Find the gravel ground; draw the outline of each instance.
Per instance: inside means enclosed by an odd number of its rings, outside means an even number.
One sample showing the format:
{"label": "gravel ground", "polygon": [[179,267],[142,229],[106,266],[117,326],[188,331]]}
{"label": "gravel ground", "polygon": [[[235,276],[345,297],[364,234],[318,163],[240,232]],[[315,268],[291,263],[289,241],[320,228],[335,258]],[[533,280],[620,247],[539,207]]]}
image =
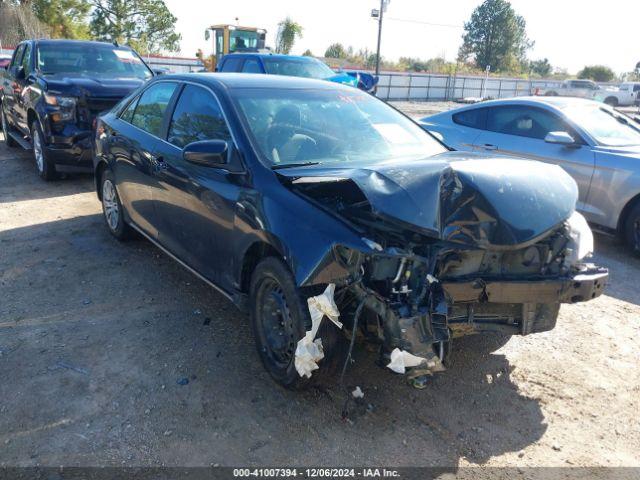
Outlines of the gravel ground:
{"label": "gravel ground", "polygon": [[271,381],[259,362],[246,318],[223,298],[143,239],[121,244],[107,234],[90,177],[77,176],[52,183],[39,181],[29,154],[0,145],[0,453],[0,466],[241,465],[295,465],[496,466],[640,466],[640,431],[637,418],[640,407],[640,260],[632,257],[610,238],[598,236],[596,262],[611,268],[611,280],[605,295],[589,303],[563,307],[556,330],[526,337],[515,337],[498,350],[495,337],[472,337],[456,342],[453,366],[420,392],[408,387],[402,378],[374,365],[374,354],[359,346],[356,352],[356,363],[347,376],[347,385],[362,387],[365,403],[353,406],[349,422],[340,419],[344,396],[337,386],[298,393],[286,391]]}

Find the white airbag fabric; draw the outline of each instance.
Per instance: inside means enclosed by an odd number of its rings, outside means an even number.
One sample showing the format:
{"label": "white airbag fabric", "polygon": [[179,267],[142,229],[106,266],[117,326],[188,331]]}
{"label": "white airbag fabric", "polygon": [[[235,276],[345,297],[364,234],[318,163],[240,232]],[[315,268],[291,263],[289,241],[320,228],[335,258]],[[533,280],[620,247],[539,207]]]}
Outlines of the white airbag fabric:
{"label": "white airbag fabric", "polygon": [[342,323],[338,320],[340,313],[334,301],[335,284],[329,284],[324,292],[320,295],[313,297],[307,299],[310,314],[312,322],[311,330],[307,331],[304,337],[298,342],[295,354],[295,367],[300,376],[310,378],[313,371],[319,368],[317,363],[324,358],[324,353],[321,338],[315,339],[321,322],[325,316],[335,324],[338,328],[342,328]]}

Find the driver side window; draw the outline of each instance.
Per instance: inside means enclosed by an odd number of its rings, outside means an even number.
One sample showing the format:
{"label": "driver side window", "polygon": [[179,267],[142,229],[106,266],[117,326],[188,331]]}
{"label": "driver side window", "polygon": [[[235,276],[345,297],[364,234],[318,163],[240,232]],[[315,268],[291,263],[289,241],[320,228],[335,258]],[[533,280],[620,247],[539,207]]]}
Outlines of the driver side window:
{"label": "driver side window", "polygon": [[487,118],[487,130],[502,134],[519,136],[543,140],[549,132],[564,131],[569,131],[568,126],[558,117],[541,109],[522,106],[502,106],[502,107],[489,108]]}

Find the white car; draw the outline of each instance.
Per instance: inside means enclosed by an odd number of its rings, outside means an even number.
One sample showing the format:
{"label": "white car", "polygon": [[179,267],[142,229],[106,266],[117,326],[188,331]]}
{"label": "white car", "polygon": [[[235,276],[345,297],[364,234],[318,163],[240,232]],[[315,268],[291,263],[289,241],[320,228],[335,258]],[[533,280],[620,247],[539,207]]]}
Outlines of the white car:
{"label": "white car", "polygon": [[574,97],[591,99],[600,88],[596,83],[590,80],[566,80],[558,87],[552,87],[548,89],[541,90],[537,90],[536,95],[541,96],[551,96]]}
{"label": "white car", "polygon": [[640,99],[640,82],[626,82],[621,84],[618,88],[606,89],[597,90],[594,96],[594,100],[600,101],[614,107],[621,106],[632,106],[638,103]]}

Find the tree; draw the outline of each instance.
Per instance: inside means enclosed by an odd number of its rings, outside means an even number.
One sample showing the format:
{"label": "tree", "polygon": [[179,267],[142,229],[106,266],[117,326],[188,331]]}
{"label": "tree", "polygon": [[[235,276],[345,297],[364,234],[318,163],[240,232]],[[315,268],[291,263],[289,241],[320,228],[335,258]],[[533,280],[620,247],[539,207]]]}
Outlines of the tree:
{"label": "tree", "polygon": [[308,56],[312,57],[314,56],[310,49],[306,49],[303,53],[302,55],[304,56]]}
{"label": "tree", "polygon": [[601,65],[596,65],[592,66],[585,66],[577,75],[579,79],[590,79],[597,82],[607,82],[612,81],[615,77],[615,73],[608,67]]}
{"label": "tree", "polygon": [[90,38],[89,26],[87,20],[87,16],[91,7],[87,0],[32,0],[31,5],[36,16],[41,22],[49,27],[52,38],[86,39]]}
{"label": "tree", "polygon": [[325,52],[324,57],[329,58],[334,58],[343,59],[347,58],[347,52],[345,48],[342,44],[338,43],[334,43],[329,46]]}
{"label": "tree", "polygon": [[90,0],[94,7],[91,23],[91,32],[95,38],[110,41],[116,41],[129,44],[141,53],[156,53],[163,49],[171,51],[178,51],[181,37],[175,30],[176,17],[169,11],[163,0]]}
{"label": "tree", "polygon": [[29,4],[23,2],[4,0],[0,0],[0,42],[4,45],[16,45],[23,40],[33,38],[45,38],[49,36],[49,28],[45,25],[37,18]]}
{"label": "tree", "polygon": [[532,61],[530,62],[529,67],[530,72],[541,77],[547,77],[551,75],[553,68],[548,59],[544,57],[544,59]]}
{"label": "tree", "polygon": [[517,14],[507,0],[485,0],[472,14],[470,21],[465,23],[465,32],[462,45],[459,52],[459,61],[466,62],[471,58],[478,68],[484,69],[489,65],[493,71],[518,71],[526,60],[526,53],[533,45],[526,35],[526,23],[523,17]]}
{"label": "tree", "polygon": [[278,24],[278,30],[276,42],[276,52],[278,53],[289,54],[295,42],[296,38],[302,38],[303,34],[303,27],[299,24],[295,22],[289,17]]}

